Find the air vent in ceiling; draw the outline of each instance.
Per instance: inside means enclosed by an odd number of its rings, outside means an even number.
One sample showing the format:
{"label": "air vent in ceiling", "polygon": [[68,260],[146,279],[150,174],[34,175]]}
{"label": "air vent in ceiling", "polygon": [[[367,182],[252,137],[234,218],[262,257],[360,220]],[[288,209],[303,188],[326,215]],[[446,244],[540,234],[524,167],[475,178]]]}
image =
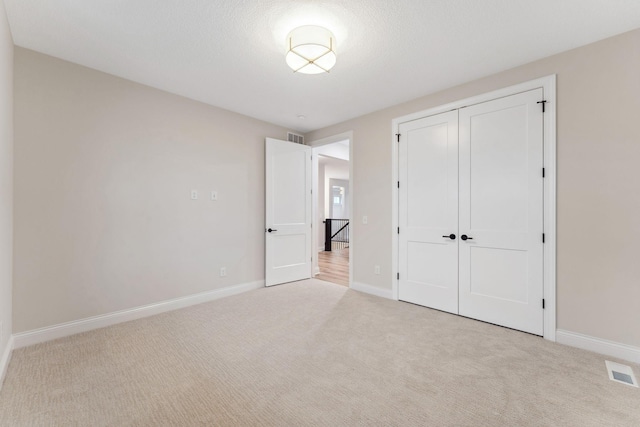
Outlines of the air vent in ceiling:
{"label": "air vent in ceiling", "polygon": [[638,387],[638,384],[634,375],[632,368],[629,366],[609,361],[605,361],[610,380],[614,381],[635,387]]}
{"label": "air vent in ceiling", "polygon": [[287,134],[287,139],[289,142],[293,142],[299,144],[303,144],[304,146],[304,136],[289,132]]}

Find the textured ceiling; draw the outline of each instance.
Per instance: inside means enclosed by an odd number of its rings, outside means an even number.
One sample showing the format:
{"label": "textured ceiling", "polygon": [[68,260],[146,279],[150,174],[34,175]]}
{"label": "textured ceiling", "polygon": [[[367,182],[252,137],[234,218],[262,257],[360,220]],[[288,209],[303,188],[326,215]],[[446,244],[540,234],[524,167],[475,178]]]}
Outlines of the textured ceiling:
{"label": "textured ceiling", "polygon": [[[4,0],[15,44],[154,87],[303,132],[313,130],[617,34],[640,27],[640,0],[330,0],[324,1],[246,0]],[[284,63],[285,36],[292,28],[307,24],[323,25],[333,31],[337,40],[338,63],[330,73],[321,75],[294,74]]]}

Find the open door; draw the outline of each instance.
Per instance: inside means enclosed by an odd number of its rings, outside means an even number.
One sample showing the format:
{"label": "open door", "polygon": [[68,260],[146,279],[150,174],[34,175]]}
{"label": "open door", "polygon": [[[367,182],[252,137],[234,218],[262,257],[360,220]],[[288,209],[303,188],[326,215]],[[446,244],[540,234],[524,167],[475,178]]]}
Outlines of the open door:
{"label": "open door", "polygon": [[266,138],[265,170],[266,174],[266,194],[265,233],[266,237],[265,258],[265,284],[269,286],[310,278],[311,270],[311,147],[304,145],[274,139]]}

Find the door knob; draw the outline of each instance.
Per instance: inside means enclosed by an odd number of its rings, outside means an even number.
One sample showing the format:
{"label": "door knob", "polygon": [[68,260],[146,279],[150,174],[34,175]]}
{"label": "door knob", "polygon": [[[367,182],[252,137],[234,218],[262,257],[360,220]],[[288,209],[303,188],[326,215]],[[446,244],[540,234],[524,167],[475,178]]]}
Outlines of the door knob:
{"label": "door knob", "polygon": [[270,233],[273,232],[278,231],[277,229],[273,229],[269,228],[267,231]]}
{"label": "door knob", "polygon": [[441,237],[445,238],[448,238],[452,240],[455,240],[456,236],[456,235],[452,233],[452,234],[448,235],[444,235]]}
{"label": "door knob", "polygon": [[460,238],[464,241],[468,240],[472,240],[473,238],[463,234]]}

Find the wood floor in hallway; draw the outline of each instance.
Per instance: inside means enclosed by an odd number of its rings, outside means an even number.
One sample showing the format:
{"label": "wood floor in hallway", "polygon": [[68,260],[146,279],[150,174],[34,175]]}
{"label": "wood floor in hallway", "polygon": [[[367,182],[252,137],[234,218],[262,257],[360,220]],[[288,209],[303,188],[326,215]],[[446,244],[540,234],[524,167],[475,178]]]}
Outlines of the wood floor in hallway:
{"label": "wood floor in hallway", "polygon": [[331,251],[323,251],[318,253],[318,261],[320,272],[315,278],[326,281],[349,287],[349,248],[345,248],[343,249],[334,249]]}

